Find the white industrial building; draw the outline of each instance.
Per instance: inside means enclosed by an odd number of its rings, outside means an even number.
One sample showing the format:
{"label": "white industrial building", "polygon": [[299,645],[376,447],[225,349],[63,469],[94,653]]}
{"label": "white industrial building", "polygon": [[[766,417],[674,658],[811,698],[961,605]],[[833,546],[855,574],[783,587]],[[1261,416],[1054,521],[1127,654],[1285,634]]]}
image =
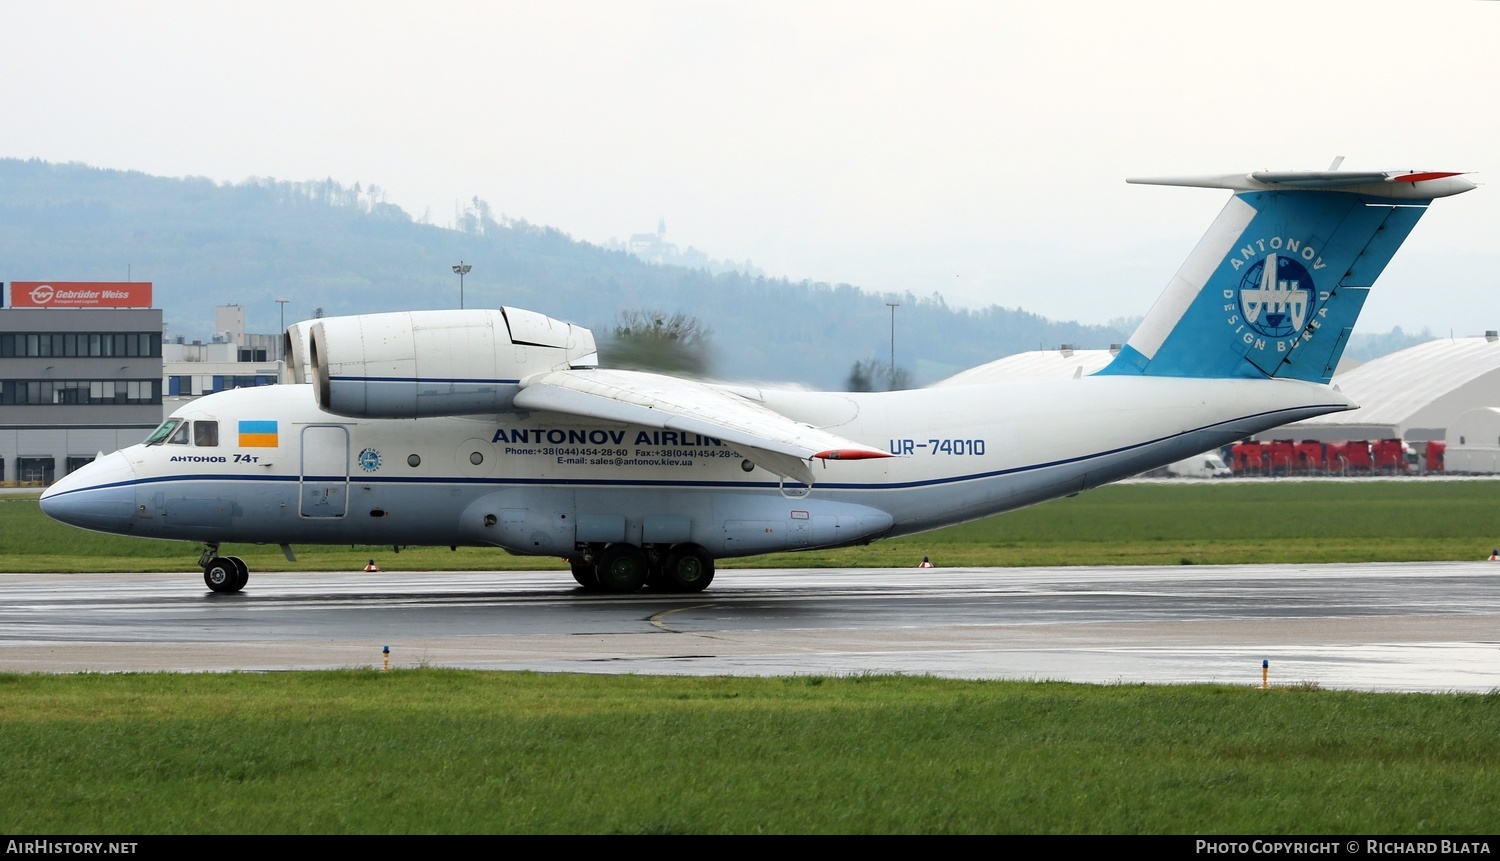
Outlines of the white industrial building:
{"label": "white industrial building", "polygon": [[282,337],[276,334],[252,334],[244,332],[244,308],[235,304],[217,307],[215,333],[208,342],[179,340],[163,344],[163,393],[168,415],[185,400],[229,389],[272,384],[281,381]]}
{"label": "white industrial building", "polygon": [[1336,413],[1280,427],[1261,435],[1263,439],[1288,438],[1327,441],[1398,438],[1411,442],[1446,440],[1450,453],[1455,440],[1448,431],[1460,417],[1474,410],[1500,406],[1500,339],[1493,331],[1484,336],[1434,340],[1372,360],[1349,371],[1334,375],[1332,383],[1361,407],[1357,410]]}
{"label": "white industrial building", "polygon": [[1486,407],[1465,412],[1448,428],[1445,471],[1452,473],[1500,473],[1500,407]]}

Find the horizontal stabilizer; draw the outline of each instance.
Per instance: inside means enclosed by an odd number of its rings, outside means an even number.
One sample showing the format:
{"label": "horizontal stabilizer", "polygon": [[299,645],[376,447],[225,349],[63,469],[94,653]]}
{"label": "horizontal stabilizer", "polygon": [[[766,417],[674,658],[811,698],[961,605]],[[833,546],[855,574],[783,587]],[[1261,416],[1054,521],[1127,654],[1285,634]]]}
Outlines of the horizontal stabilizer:
{"label": "horizontal stabilizer", "polygon": [[1128,178],[1127,183],[1189,187],[1219,188],[1237,191],[1310,190],[1339,191],[1397,199],[1416,199],[1429,200],[1461,193],[1474,189],[1475,185],[1462,177],[1464,172],[1414,171],[1259,171],[1246,174],[1197,176]]}

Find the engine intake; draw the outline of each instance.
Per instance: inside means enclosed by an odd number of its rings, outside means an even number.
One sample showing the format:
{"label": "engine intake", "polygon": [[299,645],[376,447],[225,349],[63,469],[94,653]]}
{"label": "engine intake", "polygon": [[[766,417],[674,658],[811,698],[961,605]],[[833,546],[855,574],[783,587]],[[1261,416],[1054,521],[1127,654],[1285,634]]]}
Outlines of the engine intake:
{"label": "engine intake", "polygon": [[[412,418],[429,416],[487,414],[509,411],[522,378],[541,372],[598,366],[597,350],[591,330],[521,309],[413,311],[319,319],[298,324],[307,327],[307,339],[291,338],[293,368],[308,367],[320,409],[342,416],[361,418]],[[305,342],[307,355],[299,355]]]}

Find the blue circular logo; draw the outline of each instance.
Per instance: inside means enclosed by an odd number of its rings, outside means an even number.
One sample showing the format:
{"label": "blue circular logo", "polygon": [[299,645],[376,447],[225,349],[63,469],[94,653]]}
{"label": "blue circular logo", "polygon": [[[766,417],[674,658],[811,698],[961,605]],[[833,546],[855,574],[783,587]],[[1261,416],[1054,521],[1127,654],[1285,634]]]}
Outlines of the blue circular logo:
{"label": "blue circular logo", "polygon": [[1269,338],[1287,338],[1301,331],[1315,311],[1317,296],[1312,277],[1306,268],[1295,258],[1272,254],[1252,265],[1242,277],[1239,287],[1239,301],[1241,316],[1252,329]]}
{"label": "blue circular logo", "polygon": [[358,455],[358,462],[361,468],[368,472],[372,472],[379,469],[381,462],[381,457],[378,451],[372,448],[366,448]]}

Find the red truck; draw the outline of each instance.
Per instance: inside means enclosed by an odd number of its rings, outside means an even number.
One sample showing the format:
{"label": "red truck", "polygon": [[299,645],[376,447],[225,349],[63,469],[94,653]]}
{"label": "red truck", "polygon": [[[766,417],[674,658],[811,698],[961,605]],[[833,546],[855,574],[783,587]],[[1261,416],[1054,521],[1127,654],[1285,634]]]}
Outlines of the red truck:
{"label": "red truck", "polygon": [[1367,441],[1354,441],[1332,442],[1325,444],[1326,462],[1325,471],[1330,474],[1344,475],[1351,474],[1370,474],[1372,466],[1370,447]]}
{"label": "red truck", "polygon": [[1446,446],[1445,440],[1431,440],[1427,442],[1424,454],[1425,458],[1424,464],[1426,473],[1442,473],[1445,469],[1444,457]]}
{"label": "red truck", "polygon": [[1231,449],[1231,468],[1235,476],[1255,476],[1267,474],[1266,452],[1264,444],[1258,441],[1246,441],[1234,445]]}

